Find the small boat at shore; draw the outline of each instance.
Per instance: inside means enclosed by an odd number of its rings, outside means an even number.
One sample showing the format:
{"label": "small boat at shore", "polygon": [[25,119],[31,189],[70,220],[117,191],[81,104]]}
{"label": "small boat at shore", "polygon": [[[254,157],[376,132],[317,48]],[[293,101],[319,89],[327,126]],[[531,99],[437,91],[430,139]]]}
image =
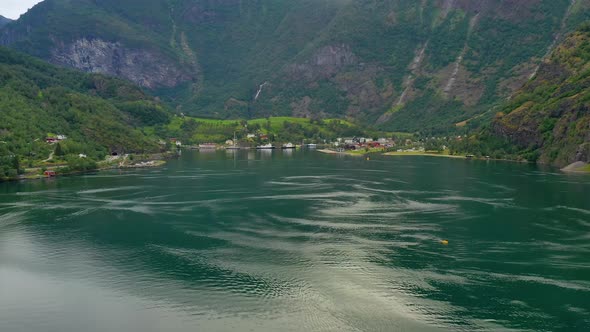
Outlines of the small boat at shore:
{"label": "small boat at shore", "polygon": [[310,144],[307,144],[307,148],[310,149],[315,149],[317,148],[317,144],[313,144],[314,143]]}
{"label": "small boat at shore", "polygon": [[199,144],[199,149],[202,150],[215,150],[217,147],[217,145],[213,143],[205,143],[203,144]]}
{"label": "small boat at shore", "polygon": [[288,144],[283,144],[281,148],[282,149],[295,149],[296,147],[295,145],[291,143],[286,143]]}
{"label": "small boat at shore", "polygon": [[236,134],[234,131],[234,137],[231,145],[225,147],[226,150],[238,150],[241,148],[237,145]]}
{"label": "small boat at shore", "polygon": [[267,144],[258,146],[255,148],[261,150],[268,149],[275,149],[275,147],[270,143]]}

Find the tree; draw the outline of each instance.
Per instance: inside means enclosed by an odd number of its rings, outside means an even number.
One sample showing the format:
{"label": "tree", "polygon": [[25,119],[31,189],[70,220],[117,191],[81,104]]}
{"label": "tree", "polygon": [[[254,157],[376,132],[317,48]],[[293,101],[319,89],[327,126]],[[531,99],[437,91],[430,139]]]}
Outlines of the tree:
{"label": "tree", "polygon": [[24,172],[25,171],[21,169],[19,157],[18,156],[14,156],[13,161],[13,165],[12,165],[14,169],[15,169],[18,174],[23,174]]}
{"label": "tree", "polygon": [[57,156],[64,156],[64,152],[60,143],[57,143],[55,148],[54,150],[54,154]]}

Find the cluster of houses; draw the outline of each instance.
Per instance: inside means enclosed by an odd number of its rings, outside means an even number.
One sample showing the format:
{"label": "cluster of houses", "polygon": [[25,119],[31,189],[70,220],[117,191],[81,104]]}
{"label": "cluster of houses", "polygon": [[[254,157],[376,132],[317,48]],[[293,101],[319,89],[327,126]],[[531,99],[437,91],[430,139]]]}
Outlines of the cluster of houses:
{"label": "cluster of houses", "polygon": [[261,139],[259,140],[268,140],[269,138],[270,137],[266,134],[255,134],[249,133],[251,134],[247,134],[246,138],[248,139],[252,139],[253,140],[257,138],[257,137]]}
{"label": "cluster of houses", "polygon": [[[176,138],[171,138],[169,139],[171,143],[172,144],[179,148],[182,147],[182,142]],[[166,143],[162,141],[160,141],[161,146],[162,145],[165,145]]]}
{"label": "cluster of houses", "polygon": [[384,149],[393,147],[395,145],[395,141],[385,138],[380,138],[376,140],[371,138],[357,137],[350,138],[339,138],[334,142],[334,146],[340,149],[349,150],[373,149],[378,148],[382,148]]}
{"label": "cluster of houses", "polygon": [[[338,150],[355,150],[378,149],[390,149],[397,148],[399,152],[411,152],[424,151],[425,145],[425,141],[437,141],[441,143],[445,143],[450,140],[459,141],[463,140],[464,136],[452,136],[450,137],[434,137],[417,140],[413,140],[409,138],[380,138],[376,139],[363,137],[351,137],[337,138],[334,142],[330,143],[325,140],[322,141],[327,145],[331,144]],[[268,135],[260,133],[255,134],[251,133],[246,136],[247,139],[253,140],[258,138],[263,141],[269,139]],[[202,143],[198,145],[198,149],[216,149],[219,145],[215,143]],[[225,147],[236,147],[239,141],[235,140],[229,139],[225,141]],[[170,138],[170,141],[178,147],[182,146],[181,142],[174,138]],[[446,144],[441,146],[443,150],[447,148]]]}
{"label": "cluster of houses", "polygon": [[48,136],[45,141],[49,144],[53,144],[67,139],[67,136],[65,135],[57,135],[53,136]]}
{"label": "cluster of houses", "polygon": [[[62,141],[67,139],[67,137],[68,136],[59,134],[60,135],[49,136],[45,138],[46,143],[50,144],[54,144]],[[87,155],[83,153],[81,153],[77,155],[80,158],[87,158]]]}

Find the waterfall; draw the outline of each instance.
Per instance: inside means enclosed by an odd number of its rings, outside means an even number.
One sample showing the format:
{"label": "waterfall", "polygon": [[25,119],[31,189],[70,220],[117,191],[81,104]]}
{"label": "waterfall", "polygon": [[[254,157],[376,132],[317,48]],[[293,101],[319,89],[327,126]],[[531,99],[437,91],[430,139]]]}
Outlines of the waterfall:
{"label": "waterfall", "polygon": [[264,86],[270,83],[266,82],[264,82],[264,83],[260,85],[254,99],[256,101],[259,97],[260,93],[261,93]]}
{"label": "waterfall", "polygon": [[460,66],[462,62],[467,49],[467,47],[465,46],[456,61],[454,67],[453,71],[443,91],[444,91],[445,95],[448,95],[451,91],[456,80],[460,69]]}
{"label": "waterfall", "polygon": [[477,24],[478,20],[480,14],[479,13],[473,17],[470,21],[469,28],[467,34],[467,38],[463,48],[456,60],[453,71],[443,91],[446,96],[452,91],[453,86],[455,83],[463,60],[467,52],[468,48],[468,42],[473,30]]}
{"label": "waterfall", "polygon": [[418,76],[420,67],[422,62],[424,58],[425,52],[430,41],[427,41],[418,51],[417,49],[416,55],[412,61],[409,67],[411,73],[408,76],[404,81],[403,86],[404,84],[405,88],[400,97],[396,105],[398,106],[404,103],[407,95],[413,85],[414,81],[414,77]]}

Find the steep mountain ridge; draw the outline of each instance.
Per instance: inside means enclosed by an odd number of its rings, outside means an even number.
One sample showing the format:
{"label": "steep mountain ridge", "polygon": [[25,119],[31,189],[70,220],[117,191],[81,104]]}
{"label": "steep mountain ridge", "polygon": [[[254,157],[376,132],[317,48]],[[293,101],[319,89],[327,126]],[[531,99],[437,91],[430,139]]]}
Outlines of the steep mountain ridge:
{"label": "steep mountain ridge", "polygon": [[5,25],[11,22],[12,20],[1,15],[0,16],[0,28]]}
{"label": "steep mountain ridge", "polygon": [[590,16],[590,0],[519,0],[497,1],[475,0],[378,0],[125,0],[45,0],[15,22],[0,31],[0,43],[65,66],[122,77],[150,89],[164,101],[187,113],[227,118],[278,115],[351,117],[392,130],[445,131],[456,123],[487,111],[493,104],[511,95],[532,75],[547,52],[563,33]]}
{"label": "steep mountain ridge", "polygon": [[528,159],[563,166],[577,161],[590,162],[590,23],[568,36],[540,67],[536,76],[505,105],[501,109],[492,123],[489,133],[494,137],[509,141],[509,145],[515,145],[519,150],[518,154]]}

